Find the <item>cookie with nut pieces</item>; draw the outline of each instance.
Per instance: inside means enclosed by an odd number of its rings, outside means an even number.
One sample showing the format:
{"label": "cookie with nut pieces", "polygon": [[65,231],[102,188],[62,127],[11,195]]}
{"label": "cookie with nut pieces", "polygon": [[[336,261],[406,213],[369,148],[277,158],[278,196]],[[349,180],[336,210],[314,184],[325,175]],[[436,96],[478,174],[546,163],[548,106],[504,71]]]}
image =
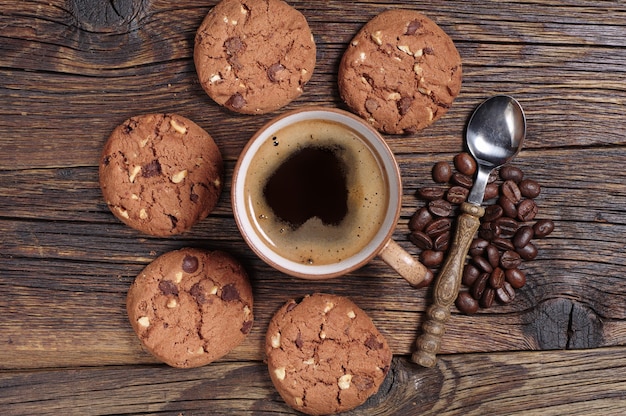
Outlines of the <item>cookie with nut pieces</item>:
{"label": "cookie with nut pieces", "polygon": [[100,186],[107,205],[116,217],[131,227],[154,236],[170,236],[187,231],[195,224],[209,215],[217,203],[222,189],[223,163],[220,151],[211,136],[191,120],[175,114],[149,114],[130,118],[114,129],[103,148],[99,169]]}
{"label": "cookie with nut pieces", "polygon": [[272,318],[267,331],[265,345],[269,374],[278,392],[288,405],[301,412],[313,415],[332,414],[352,409],[362,404],[379,389],[389,370],[392,358],[392,353],[384,337],[377,329],[368,315],[348,298],[335,295],[317,293],[306,297],[299,302],[291,300],[282,306]]}
{"label": "cookie with nut pieces", "polygon": [[149,264],[136,278],[127,295],[127,311],[130,323],[146,350],[159,360],[173,367],[188,368],[206,365],[222,357],[242,342],[250,332],[253,322],[253,299],[252,290],[245,271],[238,261],[224,252],[203,250],[191,248],[182,248],[162,255]]}
{"label": "cookie with nut pieces", "polygon": [[381,132],[392,134],[413,134],[432,124],[446,113],[461,90],[462,68],[461,58],[452,40],[434,21],[414,10],[393,9],[385,11],[367,22],[353,39],[344,53],[339,69],[338,82],[341,97],[352,111],[368,121]]}
{"label": "cookie with nut pieces", "polygon": [[297,10],[282,0],[223,0],[210,10],[197,31],[194,50],[194,61],[200,83],[208,95],[217,103],[237,113],[252,114],[262,114],[277,110],[302,95],[304,86],[312,76],[316,60],[316,46],[306,18]]}

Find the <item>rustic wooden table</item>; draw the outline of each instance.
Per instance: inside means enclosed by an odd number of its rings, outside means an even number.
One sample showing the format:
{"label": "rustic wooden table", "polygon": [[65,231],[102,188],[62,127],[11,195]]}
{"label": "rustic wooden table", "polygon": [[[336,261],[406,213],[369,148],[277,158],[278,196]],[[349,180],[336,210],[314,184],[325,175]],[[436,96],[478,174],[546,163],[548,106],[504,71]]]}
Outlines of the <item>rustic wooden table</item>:
{"label": "rustic wooden table", "polygon": [[[524,105],[528,121],[528,139],[515,164],[543,185],[539,217],[555,219],[556,232],[537,243],[540,255],[523,266],[530,278],[513,303],[466,316],[453,311],[437,366],[427,370],[408,361],[430,298],[430,289],[413,289],[379,260],[347,276],[325,282],[302,281],[271,270],[250,252],[235,226],[229,200],[231,171],[247,139],[274,115],[240,116],[216,106],[200,88],[192,60],[194,32],[215,1],[112,0],[2,0],[0,7],[0,407],[4,415],[55,414],[191,414],[258,415],[293,414],[274,390],[263,362],[262,342],[270,316],[287,300],[320,290],[348,296],[368,312],[389,341],[395,354],[392,371],[378,394],[350,414],[405,415],[563,415],[622,414],[626,409],[626,165],[626,3],[619,1],[347,1],[339,0],[288,1],[307,17],[318,45],[316,70],[302,97],[283,110],[315,104],[343,108],[336,86],[337,65],[347,43],[365,22],[388,7],[406,7],[422,11],[436,21],[454,40],[464,61],[463,89],[448,114],[430,128],[411,137],[387,137],[400,165],[404,182],[403,213],[395,236],[406,249],[416,251],[407,238],[407,220],[420,204],[413,193],[429,181],[430,166],[462,150],[464,126],[471,111],[482,99],[497,93],[511,94]],[[98,188],[98,158],[109,131],[128,117],[148,112],[176,112],[197,122],[213,136],[226,159],[226,186],[216,210],[189,233],[173,238],[152,238],[128,228],[112,217]],[[127,320],[124,304],[127,289],[138,272],[158,255],[185,245],[228,250],[245,264],[254,286],[256,323],[248,339],[223,359],[203,368],[180,370],[159,364],[143,351]]]}

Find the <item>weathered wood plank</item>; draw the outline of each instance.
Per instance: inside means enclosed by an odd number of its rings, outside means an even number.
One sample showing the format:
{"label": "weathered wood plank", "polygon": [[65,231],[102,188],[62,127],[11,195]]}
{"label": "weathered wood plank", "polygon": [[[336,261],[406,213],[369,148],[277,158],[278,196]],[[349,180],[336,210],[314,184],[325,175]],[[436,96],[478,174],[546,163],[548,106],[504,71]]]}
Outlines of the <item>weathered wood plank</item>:
{"label": "weathered wood plank", "polygon": [[[420,368],[397,356],[388,377],[377,394],[360,407],[346,415],[530,415],[591,415],[620,414],[626,404],[626,362],[623,347],[597,350],[456,355],[442,356],[434,369]],[[272,386],[265,365],[260,362],[237,363],[223,362],[196,369],[182,370],[163,366],[103,367],[49,370],[18,373],[0,373],[0,386],[3,392],[0,401],[5,415],[38,414],[75,414],[88,415],[111,414],[138,414],[287,415],[296,413],[285,405]]]}
{"label": "weathered wood plank", "polygon": [[[3,345],[3,368],[26,368],[57,365],[129,364],[155,361],[148,355],[143,353],[127,321],[124,304],[127,288],[142,268],[159,253],[186,245],[179,242],[159,242],[133,258],[123,250],[110,262],[63,259],[62,249],[57,249],[58,258],[47,253],[43,259],[16,258],[5,262],[0,303],[3,313],[1,341]],[[626,312],[624,298],[623,266],[606,264],[582,265],[573,260],[551,260],[542,257],[526,266],[530,281],[517,294],[516,301],[508,306],[497,306],[473,316],[454,314],[448,326],[442,351],[448,353],[537,349],[587,348],[626,344]],[[226,359],[262,360],[262,344],[269,319],[285,301],[319,291],[330,292],[350,297],[365,308],[388,339],[397,354],[410,354],[426,307],[430,303],[429,291],[409,288],[404,280],[396,277],[378,260],[352,275],[326,282],[307,282],[285,276],[270,269],[240,246],[238,256],[249,269],[254,289],[256,322],[248,340]]]}
{"label": "weathered wood plank", "polygon": [[[150,238],[130,229],[113,218],[100,196],[95,167],[6,171],[0,184],[0,210],[7,218],[0,223],[1,244],[3,279],[0,283],[0,299],[5,299],[10,318],[1,323],[7,342],[6,354],[12,356],[4,365],[14,368],[47,365],[54,363],[93,365],[103,356],[112,364],[153,361],[141,352],[127,325],[123,304],[128,285],[146,264],[166,251],[190,245],[230,251],[242,261],[251,274],[255,288],[257,322],[249,344],[234,352],[231,359],[259,359],[264,329],[274,311],[289,298],[326,290],[352,297],[369,310],[398,353],[409,354],[429,298],[428,291],[411,289],[378,260],[351,275],[331,282],[307,282],[289,278],[268,268],[247,249],[233,221],[228,199],[228,185],[216,212],[187,234],[169,239]],[[541,217],[556,219],[557,229],[550,238],[537,241],[541,254],[535,261],[524,263],[530,281],[510,306],[497,306],[474,317],[453,316],[443,347],[444,352],[455,352],[592,347],[624,344],[626,317],[623,235],[626,231],[622,211],[626,201],[625,178],[615,149],[541,150],[524,151],[516,162],[530,177],[541,178],[543,193],[539,200]],[[452,158],[450,154],[399,155],[406,188],[402,221],[395,236],[408,250],[417,252],[406,239],[406,220],[421,203],[412,194],[417,187],[425,185],[433,162]],[[45,299],[49,313],[41,313],[41,301]],[[41,345],[47,345],[55,352],[41,353]],[[74,316],[83,316],[82,323],[73,323]],[[111,349],[115,339],[127,340]],[[467,343],[467,334],[473,334],[474,342]],[[93,330],[103,336],[93,339]],[[77,327],[67,333],[67,326]]]}
{"label": "weathered wood plank", "polygon": [[[321,290],[348,296],[367,310],[399,356],[409,355],[430,297],[429,289],[412,289],[379,260],[343,278],[325,282],[307,282],[274,272],[251,253],[236,230],[229,201],[231,168],[249,136],[274,115],[240,116],[217,107],[198,85],[192,58],[195,29],[216,0],[153,1],[32,0],[4,2],[0,16],[0,353],[0,402],[4,414],[290,414],[272,387],[261,360],[264,333],[271,315],[285,300]],[[453,309],[438,366],[430,370],[418,368],[396,356],[393,373],[379,394],[354,414],[513,415],[620,414],[626,406],[624,348],[626,344],[625,214],[626,106],[626,39],[623,35],[626,7],[618,1],[486,1],[480,2],[288,0],[308,18],[318,46],[318,65],[304,95],[284,110],[312,104],[344,108],[336,87],[337,65],[348,42],[367,20],[388,7],[418,8],[439,23],[453,38],[464,60],[463,90],[447,116],[414,137],[387,137],[401,167],[405,189],[401,222],[395,236],[407,250],[415,250],[405,237],[408,218],[421,203],[412,194],[428,180],[433,162],[448,159],[462,148],[464,124],[474,107],[490,94],[507,93],[519,98],[527,113],[529,138],[515,163],[543,184],[539,216],[556,220],[557,229],[549,238],[538,241],[540,257],[523,265],[530,278],[513,303],[465,317]],[[177,112],[196,121],[215,138],[226,160],[226,187],[215,212],[186,235],[165,239],[146,237],[124,226],[109,213],[98,188],[97,169],[100,150],[110,131],[127,117],[146,112]],[[229,250],[245,264],[254,287],[256,321],[250,337],[221,361],[204,368],[184,371],[163,367],[143,351],[126,320],[124,305],[126,290],[139,271],[160,253],[188,245]]]}
{"label": "weathered wood plank", "polygon": [[[271,116],[238,116],[218,108],[202,91],[197,81],[191,57],[195,30],[211,4],[190,3],[173,10],[160,3],[152,3],[151,9],[138,12],[132,27],[122,24],[109,30],[93,31],[61,4],[29,2],[15,14],[9,7],[0,18],[4,33],[11,33],[3,45],[0,93],[5,97],[4,111],[0,111],[0,131],[7,132],[0,146],[0,169],[12,169],[39,166],[95,165],[101,146],[109,132],[125,118],[139,113],[174,111],[192,118],[213,134],[229,160],[237,157],[243,142]],[[456,41],[463,57],[465,79],[462,93],[446,118],[412,140],[395,140],[397,152],[420,152],[420,142],[439,137],[442,150],[451,151],[457,148],[466,118],[473,107],[490,93],[504,92],[516,95],[528,110],[529,119],[536,122],[541,147],[562,145],[562,129],[572,131],[567,143],[582,145],[609,143],[624,144],[626,132],[609,128],[610,121],[621,115],[626,93],[613,72],[624,72],[620,64],[626,57],[619,25],[625,13],[619,6],[609,6],[601,14],[592,6],[568,9],[559,4],[541,4],[537,10],[512,3],[483,4],[466,7],[459,5],[437,7],[428,3],[404,2],[399,4],[420,9],[440,22]],[[304,95],[287,108],[313,104],[342,106],[335,85],[336,67],[347,42],[367,19],[389,5],[373,2],[292,2],[309,17],[319,48],[316,72]],[[11,155],[29,153],[29,164]],[[230,133],[235,124],[240,134],[234,139]],[[562,19],[568,12],[582,20]],[[336,10],[344,9],[339,20]],[[603,111],[593,111],[601,103]]]}
{"label": "weathered wood plank", "polygon": [[[527,177],[535,179],[542,185],[542,193],[537,201],[540,209],[539,215],[547,218],[579,222],[596,226],[625,223],[621,213],[626,202],[626,172],[621,168],[626,157],[626,147],[616,146],[595,148],[579,147],[547,149],[524,149],[512,164],[524,170]],[[53,168],[13,170],[3,171],[0,183],[0,217],[19,218],[36,218],[42,220],[66,220],[78,222],[116,223],[105,204],[99,188],[97,166],[78,166]],[[402,174],[404,191],[402,216],[405,221],[421,203],[414,196],[415,191],[420,187],[432,184],[431,173],[432,166],[439,161],[451,161],[455,153],[463,149],[460,138],[453,153],[441,151],[438,142],[412,142],[414,147],[419,147],[422,151],[409,154],[398,153],[396,157]],[[228,161],[226,165],[225,186],[217,206],[206,222],[210,222],[213,217],[233,216],[230,201],[233,161]],[[541,146],[541,141],[531,130],[527,141]],[[390,147],[397,147],[397,142],[390,140]],[[585,237],[593,237],[593,233],[587,230]],[[204,232],[205,224],[201,223],[198,227]]]}

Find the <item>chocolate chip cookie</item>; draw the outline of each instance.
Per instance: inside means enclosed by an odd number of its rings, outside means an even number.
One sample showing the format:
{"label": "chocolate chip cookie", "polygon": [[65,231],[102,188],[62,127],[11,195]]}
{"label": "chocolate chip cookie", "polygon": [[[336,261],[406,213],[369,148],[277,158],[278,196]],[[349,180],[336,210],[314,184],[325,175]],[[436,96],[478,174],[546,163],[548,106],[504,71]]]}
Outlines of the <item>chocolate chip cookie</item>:
{"label": "chocolate chip cookie", "polygon": [[351,110],[365,119],[382,132],[392,134],[412,134],[430,125],[445,114],[460,91],[462,78],[461,58],[451,38],[434,22],[419,12],[399,9],[385,11],[368,22],[353,39],[344,54],[339,68],[338,83],[341,96]]}
{"label": "chocolate chip cookie", "polygon": [[156,236],[168,236],[182,233],[207,216],[217,204],[222,188],[223,163],[220,151],[210,135],[195,123],[181,116],[173,114],[150,114],[130,118],[113,130],[103,149],[99,170],[100,184],[106,203],[114,215],[129,226],[148,234]]}
{"label": "chocolate chip cookie", "polygon": [[251,287],[244,269],[235,259],[224,252],[185,248],[161,255],[151,263],[139,274],[130,288],[127,297],[127,311],[131,325],[145,348],[155,357],[173,367],[187,368],[205,365],[222,357],[242,342],[250,331],[253,323],[253,297]]}
{"label": "chocolate chip cookie", "polygon": [[277,390],[288,405],[301,412],[313,415],[331,414],[349,410],[360,405],[377,392],[390,367],[392,356],[389,346],[366,313],[347,298],[334,295],[317,293],[306,297],[298,303],[294,299],[288,302],[272,317],[266,336],[265,348],[270,376]]}
{"label": "chocolate chip cookie", "polygon": [[298,11],[281,0],[222,0],[207,15],[198,30],[195,39],[194,62],[201,85],[209,96],[217,103],[235,112],[247,114],[263,114],[279,109],[301,95],[304,86],[312,76],[316,60],[316,48],[313,37],[305,17]]}

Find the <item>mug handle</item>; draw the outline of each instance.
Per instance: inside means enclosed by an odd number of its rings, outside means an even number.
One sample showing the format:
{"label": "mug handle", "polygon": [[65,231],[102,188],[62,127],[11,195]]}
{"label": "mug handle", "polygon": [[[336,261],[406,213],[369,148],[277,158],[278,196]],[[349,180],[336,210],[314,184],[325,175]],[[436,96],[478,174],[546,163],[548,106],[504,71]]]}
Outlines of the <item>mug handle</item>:
{"label": "mug handle", "polygon": [[419,287],[424,281],[429,272],[427,268],[399,245],[399,244],[392,239],[389,239],[378,255],[387,264],[391,267],[412,286]]}

